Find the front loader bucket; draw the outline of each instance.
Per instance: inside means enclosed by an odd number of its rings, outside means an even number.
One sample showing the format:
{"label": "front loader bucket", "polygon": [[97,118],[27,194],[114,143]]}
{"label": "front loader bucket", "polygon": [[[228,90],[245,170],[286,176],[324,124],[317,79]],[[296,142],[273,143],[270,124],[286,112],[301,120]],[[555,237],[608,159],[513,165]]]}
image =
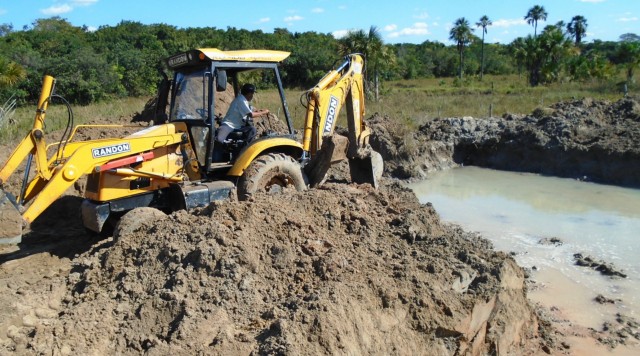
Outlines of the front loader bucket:
{"label": "front loader bucket", "polygon": [[360,151],[358,157],[349,159],[349,165],[351,178],[353,182],[360,184],[369,183],[375,188],[378,189],[379,180],[381,179],[384,167],[383,159],[379,153],[371,149],[370,149]]}
{"label": "front loader bucket", "polygon": [[0,189],[0,244],[16,244],[21,242],[23,221],[22,217],[17,207],[15,199],[10,193],[7,193]]}

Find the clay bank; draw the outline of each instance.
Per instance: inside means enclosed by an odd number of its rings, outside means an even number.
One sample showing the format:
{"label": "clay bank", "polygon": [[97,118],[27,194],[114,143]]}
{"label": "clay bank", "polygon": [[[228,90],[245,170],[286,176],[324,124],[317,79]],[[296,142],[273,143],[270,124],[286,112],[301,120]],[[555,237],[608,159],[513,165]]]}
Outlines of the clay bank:
{"label": "clay bank", "polygon": [[410,132],[391,118],[378,115],[373,117],[371,124],[378,135],[372,144],[383,155],[389,175],[403,179],[424,178],[428,172],[463,165],[471,165],[504,170],[536,173],[632,187],[640,187],[640,99],[631,97],[612,102],[587,99],[558,103],[549,107],[537,109],[529,115],[506,115],[501,118],[450,118],[436,119],[423,125],[415,132]]}

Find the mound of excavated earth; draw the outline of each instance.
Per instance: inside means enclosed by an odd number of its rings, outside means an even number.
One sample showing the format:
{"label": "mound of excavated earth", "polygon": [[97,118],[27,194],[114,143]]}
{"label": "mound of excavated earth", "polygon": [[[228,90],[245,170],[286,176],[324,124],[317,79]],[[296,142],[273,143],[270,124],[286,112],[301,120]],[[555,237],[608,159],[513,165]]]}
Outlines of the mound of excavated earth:
{"label": "mound of excavated earth", "polygon": [[472,354],[532,354],[543,348],[545,331],[525,298],[523,272],[510,257],[492,250],[488,241],[441,222],[431,205],[421,205],[411,191],[391,182],[376,191],[365,185],[328,183],[323,188],[272,196],[256,196],[252,201],[217,203],[195,215],[181,212],[166,216],[150,209],[135,210],[119,225],[116,236],[96,245],[93,249],[74,259],[64,293],[59,293],[56,313],[41,312],[25,331],[14,330],[12,349],[20,353],[53,354],[121,354],[146,353],[154,355],[181,354],[428,354],[435,355]]}
{"label": "mound of excavated earth", "polygon": [[640,188],[640,98],[628,97],[614,103],[587,99],[557,103],[548,108],[538,109],[529,115],[506,115],[502,118],[446,118],[433,120],[420,127],[416,132],[410,132],[402,125],[387,117],[376,116],[370,121],[375,133],[371,143],[383,156],[388,174],[401,178],[424,178],[428,172],[460,165],[472,165],[505,170],[530,172]]}

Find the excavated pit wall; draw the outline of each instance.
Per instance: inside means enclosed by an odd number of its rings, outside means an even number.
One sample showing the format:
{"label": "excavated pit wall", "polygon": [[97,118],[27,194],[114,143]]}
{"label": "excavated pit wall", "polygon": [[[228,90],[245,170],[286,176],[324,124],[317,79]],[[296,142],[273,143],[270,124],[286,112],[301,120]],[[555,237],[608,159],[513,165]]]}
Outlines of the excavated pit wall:
{"label": "excavated pit wall", "polygon": [[502,118],[447,118],[430,121],[413,132],[395,126],[388,117],[375,116],[370,120],[374,131],[372,146],[382,154],[387,165],[387,174],[403,179],[423,179],[431,171],[445,169],[462,165],[471,165],[504,170],[529,172],[631,187],[640,187],[640,105],[637,98],[625,98],[613,103],[588,99],[558,103],[548,108],[538,109],[529,115],[506,115]]}

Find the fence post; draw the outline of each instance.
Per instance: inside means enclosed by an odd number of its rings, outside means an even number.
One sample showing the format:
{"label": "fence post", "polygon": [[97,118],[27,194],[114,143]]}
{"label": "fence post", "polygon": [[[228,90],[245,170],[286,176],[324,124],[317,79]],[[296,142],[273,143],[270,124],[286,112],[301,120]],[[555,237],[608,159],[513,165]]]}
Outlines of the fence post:
{"label": "fence post", "polygon": [[623,88],[624,92],[624,97],[627,97],[628,93],[628,86],[626,82],[625,83]]}

